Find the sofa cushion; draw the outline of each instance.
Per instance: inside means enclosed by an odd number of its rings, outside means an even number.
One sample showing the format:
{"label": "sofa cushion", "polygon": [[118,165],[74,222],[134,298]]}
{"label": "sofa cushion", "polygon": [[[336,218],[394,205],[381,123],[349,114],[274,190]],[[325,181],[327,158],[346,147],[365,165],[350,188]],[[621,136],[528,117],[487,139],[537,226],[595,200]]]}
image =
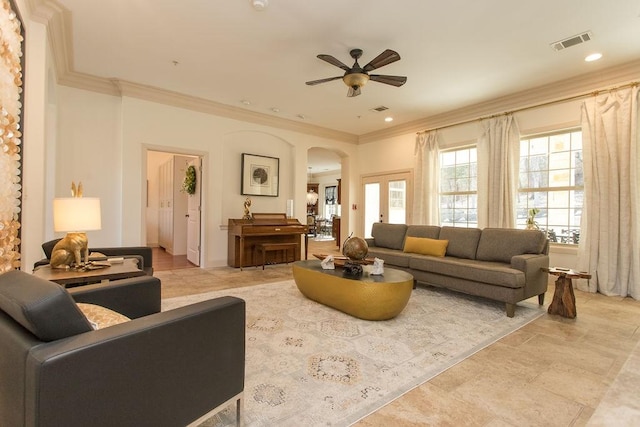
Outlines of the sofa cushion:
{"label": "sofa cushion", "polygon": [[546,238],[545,234],[537,230],[527,230],[500,228],[485,228],[482,232],[478,246],[476,257],[479,260],[504,262],[505,263],[510,263],[513,256],[525,254],[541,254],[545,248],[546,242]]}
{"label": "sofa cushion", "polygon": [[406,236],[426,238],[434,239],[438,239],[440,234],[440,226],[424,225],[408,225],[407,227]]}
{"label": "sofa cushion", "polygon": [[375,257],[384,260],[386,266],[392,266],[408,268],[409,266],[409,260],[411,255],[397,250],[386,248],[381,248],[373,246],[369,248],[368,257]]}
{"label": "sofa cushion", "polygon": [[117,312],[101,306],[99,305],[84,303],[77,303],[78,308],[79,308],[88,320],[92,327],[96,330],[126,322],[131,320],[129,318]]}
{"label": "sofa cushion", "polygon": [[444,257],[449,241],[447,240],[442,240],[427,238],[423,238],[407,236],[405,239],[404,252],[409,253],[414,253],[439,257]]}
{"label": "sofa cushion", "polygon": [[409,265],[410,269],[425,271],[446,276],[459,278],[480,283],[484,283],[511,288],[522,288],[525,284],[525,274],[521,271],[511,268],[509,264],[465,259],[450,257],[438,258],[430,256],[417,255],[413,255],[410,260]]}
{"label": "sofa cushion", "polygon": [[52,341],[90,331],[92,327],[65,289],[57,284],[37,277],[21,271],[13,270],[0,275],[0,309],[42,341]]}
{"label": "sofa cushion", "polygon": [[402,250],[404,245],[404,240],[407,228],[407,225],[403,224],[374,223],[372,227],[372,236],[374,239],[375,246],[380,247],[399,250]]}
{"label": "sofa cushion", "polygon": [[441,228],[439,238],[443,240],[449,240],[446,255],[459,258],[474,259],[477,257],[476,252],[482,231],[482,230],[475,228],[466,228],[448,227],[446,226]]}

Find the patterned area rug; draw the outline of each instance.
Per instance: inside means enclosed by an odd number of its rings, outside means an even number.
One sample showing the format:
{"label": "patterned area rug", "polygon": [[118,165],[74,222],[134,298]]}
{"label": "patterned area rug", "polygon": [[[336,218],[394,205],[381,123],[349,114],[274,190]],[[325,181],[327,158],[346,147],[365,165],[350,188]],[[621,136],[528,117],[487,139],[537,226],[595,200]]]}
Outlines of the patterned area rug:
{"label": "patterned area rug", "polygon": [[[519,303],[514,318],[506,317],[503,304],[441,289],[420,287],[414,290],[406,309],[394,319],[386,321],[364,321],[306,299],[298,290],[293,281],[287,281],[163,300],[163,311],[223,295],[232,295],[246,300],[247,312],[245,397],[245,425],[253,426],[346,426],[351,424],[543,314],[545,310],[532,303]],[[202,427],[235,425],[233,406],[203,423]]]}

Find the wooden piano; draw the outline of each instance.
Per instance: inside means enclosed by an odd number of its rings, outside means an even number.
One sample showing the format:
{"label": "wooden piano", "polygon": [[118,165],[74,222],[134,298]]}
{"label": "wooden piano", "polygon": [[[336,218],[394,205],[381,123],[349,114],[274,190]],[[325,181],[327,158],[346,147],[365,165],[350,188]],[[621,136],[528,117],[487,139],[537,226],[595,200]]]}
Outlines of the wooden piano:
{"label": "wooden piano", "polygon": [[262,243],[299,243],[294,255],[293,260],[287,259],[287,252],[269,252],[266,263],[280,263],[301,260],[301,236],[304,236],[305,252],[305,259],[307,259],[307,226],[302,224],[296,219],[287,218],[285,213],[254,213],[251,219],[229,219],[228,226],[228,266],[240,268],[262,264],[255,255],[255,245]]}

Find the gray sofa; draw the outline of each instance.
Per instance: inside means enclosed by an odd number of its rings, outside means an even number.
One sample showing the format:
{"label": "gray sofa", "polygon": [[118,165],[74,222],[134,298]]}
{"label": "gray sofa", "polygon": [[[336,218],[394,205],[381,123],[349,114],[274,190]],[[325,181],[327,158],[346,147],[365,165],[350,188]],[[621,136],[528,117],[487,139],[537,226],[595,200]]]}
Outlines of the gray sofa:
{"label": "gray sofa", "polygon": [[[516,303],[537,295],[539,304],[543,304],[548,282],[548,274],[540,269],[549,266],[548,241],[544,234],[536,230],[527,230],[492,228],[479,229],[397,224],[375,223],[372,229],[372,238],[366,240],[369,246],[369,256],[383,259],[386,266],[402,269],[413,274],[416,282],[432,285],[504,302],[508,317],[514,317]],[[414,237],[449,241],[443,257],[404,252],[406,237]]]}

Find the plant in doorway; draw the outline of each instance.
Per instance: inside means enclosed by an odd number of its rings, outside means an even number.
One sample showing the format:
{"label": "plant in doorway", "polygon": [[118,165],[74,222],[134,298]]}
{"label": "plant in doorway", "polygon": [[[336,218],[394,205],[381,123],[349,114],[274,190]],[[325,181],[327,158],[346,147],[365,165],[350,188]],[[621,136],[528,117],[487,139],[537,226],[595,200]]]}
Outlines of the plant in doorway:
{"label": "plant in doorway", "polygon": [[183,192],[185,192],[190,195],[195,194],[196,186],[196,171],[195,166],[191,165],[186,169],[185,176],[182,187]]}

